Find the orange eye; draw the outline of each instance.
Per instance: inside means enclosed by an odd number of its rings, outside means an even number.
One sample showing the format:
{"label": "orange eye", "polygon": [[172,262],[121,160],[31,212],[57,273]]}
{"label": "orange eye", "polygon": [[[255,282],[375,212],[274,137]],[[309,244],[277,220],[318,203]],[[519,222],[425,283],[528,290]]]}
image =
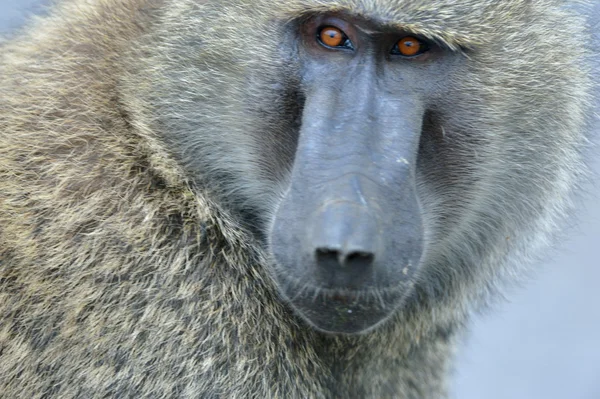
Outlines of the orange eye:
{"label": "orange eye", "polygon": [[412,36],[408,36],[403,38],[399,41],[394,49],[396,53],[406,57],[412,57],[423,53],[428,50],[427,45],[418,39]]}
{"label": "orange eye", "polygon": [[319,35],[320,42],[329,47],[346,47],[348,39],[344,33],[339,29],[331,26],[327,26],[320,30]]}

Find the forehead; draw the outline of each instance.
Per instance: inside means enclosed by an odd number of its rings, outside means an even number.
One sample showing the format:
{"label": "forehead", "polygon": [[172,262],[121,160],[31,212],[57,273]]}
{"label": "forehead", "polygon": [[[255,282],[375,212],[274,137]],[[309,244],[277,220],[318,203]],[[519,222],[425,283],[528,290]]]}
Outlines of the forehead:
{"label": "forehead", "polygon": [[526,0],[290,0],[274,5],[270,1],[270,10],[291,17],[304,14],[327,12],[343,13],[367,20],[382,27],[410,31],[443,40],[448,43],[463,46],[485,42],[485,38],[494,30],[502,29],[503,26],[514,29],[523,14],[529,12],[533,2]]}

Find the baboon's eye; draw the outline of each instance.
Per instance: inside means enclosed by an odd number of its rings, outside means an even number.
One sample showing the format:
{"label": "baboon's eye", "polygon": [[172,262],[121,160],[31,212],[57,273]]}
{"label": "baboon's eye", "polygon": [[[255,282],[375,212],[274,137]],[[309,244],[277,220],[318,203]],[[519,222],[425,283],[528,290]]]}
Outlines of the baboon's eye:
{"label": "baboon's eye", "polygon": [[427,43],[412,36],[406,36],[398,41],[392,50],[392,54],[399,55],[410,58],[415,57],[424,53],[428,51],[429,47]]}
{"label": "baboon's eye", "polygon": [[331,26],[327,26],[320,29],[318,33],[318,39],[321,44],[327,47],[334,48],[353,49],[352,43],[343,31],[335,27]]}

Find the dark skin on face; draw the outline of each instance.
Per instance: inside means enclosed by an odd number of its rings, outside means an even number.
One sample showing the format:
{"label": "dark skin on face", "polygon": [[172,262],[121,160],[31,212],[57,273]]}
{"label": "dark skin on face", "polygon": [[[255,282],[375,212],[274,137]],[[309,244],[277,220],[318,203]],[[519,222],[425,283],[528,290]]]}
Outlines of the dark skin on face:
{"label": "dark skin on face", "polygon": [[305,102],[298,144],[291,175],[291,183],[275,215],[270,232],[270,245],[275,261],[275,275],[282,292],[298,313],[318,330],[334,333],[359,333],[371,329],[389,317],[410,293],[425,252],[422,212],[416,186],[417,162],[424,118],[442,81],[444,59],[449,52],[422,37],[352,17],[321,15],[306,19],[299,28],[299,56],[302,69],[301,81]]}

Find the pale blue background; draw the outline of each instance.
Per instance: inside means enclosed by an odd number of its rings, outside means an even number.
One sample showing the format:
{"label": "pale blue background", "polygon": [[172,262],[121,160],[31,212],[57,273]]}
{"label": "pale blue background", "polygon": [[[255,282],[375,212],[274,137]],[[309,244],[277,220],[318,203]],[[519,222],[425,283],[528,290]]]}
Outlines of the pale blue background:
{"label": "pale blue background", "polygon": [[[469,338],[461,349],[453,383],[454,399],[600,399],[600,183],[597,175],[593,182],[585,187],[585,197],[579,200],[578,224],[570,229],[571,238],[560,250],[550,251],[545,262],[541,263],[535,277],[528,282],[507,292],[508,302],[502,302],[488,315],[476,318]],[[9,32],[19,27],[29,12],[42,12],[39,0],[0,0],[0,33]],[[590,17],[598,27],[595,31],[600,37],[600,1]],[[592,153],[592,167],[600,173],[599,150]]]}

